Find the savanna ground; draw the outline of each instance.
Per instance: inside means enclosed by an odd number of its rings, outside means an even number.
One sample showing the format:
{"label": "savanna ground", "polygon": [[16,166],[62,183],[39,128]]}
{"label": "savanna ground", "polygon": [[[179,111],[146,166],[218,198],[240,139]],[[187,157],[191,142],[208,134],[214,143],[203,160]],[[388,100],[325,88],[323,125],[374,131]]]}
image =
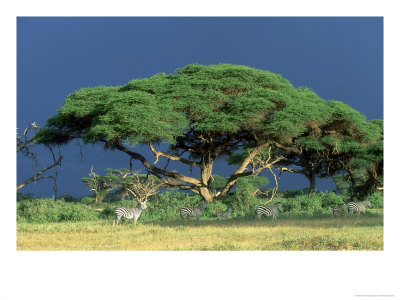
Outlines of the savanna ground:
{"label": "savanna ground", "polygon": [[376,210],[360,217],[352,216],[334,218],[330,216],[310,217],[280,217],[276,222],[267,217],[260,221],[255,221],[251,219],[234,219],[219,222],[214,219],[202,219],[197,227],[195,220],[189,220],[183,227],[180,221],[139,222],[135,227],[130,221],[121,222],[119,226],[113,227],[110,220],[67,222],[36,224],[20,222],[17,225],[17,250],[212,250],[349,250],[383,250],[383,210]]}

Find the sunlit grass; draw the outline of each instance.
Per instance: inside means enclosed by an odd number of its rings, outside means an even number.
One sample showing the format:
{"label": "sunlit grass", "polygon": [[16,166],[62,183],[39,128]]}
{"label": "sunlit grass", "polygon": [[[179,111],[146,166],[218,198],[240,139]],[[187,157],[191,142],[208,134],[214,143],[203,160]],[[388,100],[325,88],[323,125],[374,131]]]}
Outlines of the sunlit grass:
{"label": "sunlit grass", "polygon": [[214,220],[202,220],[199,226],[195,226],[195,221],[190,221],[184,226],[178,221],[165,222],[139,223],[135,226],[131,223],[125,222],[117,227],[111,226],[112,222],[107,220],[101,221],[74,222],[37,224],[21,223],[17,224],[17,250],[24,250],[383,250],[383,216],[369,216],[342,218],[285,218],[272,222],[269,218],[258,222],[251,220],[233,220],[218,222]]}

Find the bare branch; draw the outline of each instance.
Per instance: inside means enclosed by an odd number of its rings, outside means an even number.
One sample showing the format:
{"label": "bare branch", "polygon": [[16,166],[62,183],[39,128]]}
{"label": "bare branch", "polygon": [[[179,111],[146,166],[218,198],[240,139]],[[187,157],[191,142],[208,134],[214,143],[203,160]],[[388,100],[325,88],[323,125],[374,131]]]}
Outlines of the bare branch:
{"label": "bare branch", "polygon": [[[30,126],[26,128],[21,136],[17,136],[17,151],[29,158],[34,162],[35,168],[37,168],[39,164],[38,163],[35,152],[32,150],[35,146],[33,143],[39,129],[40,129],[36,122],[32,122]],[[53,160],[53,164],[45,167],[30,178],[26,180],[15,189],[19,190],[28,184],[33,181],[35,182],[42,179],[48,178],[53,179],[54,198],[57,199],[57,184],[56,180],[58,175],[56,166],[61,165],[61,161],[62,157],[59,151],[57,160],[52,148],[48,144],[44,144],[49,150],[52,156]],[[40,176],[45,172],[53,167],[55,171],[55,176]],[[28,138],[28,134],[31,129],[35,130],[33,136],[29,137]]]}
{"label": "bare branch", "polygon": [[40,180],[38,179],[47,178],[55,178],[52,176],[46,176],[38,177],[46,171],[56,166],[56,165],[60,165],[61,163],[62,156],[59,156],[57,160],[51,165],[44,168],[38,172],[33,176],[22,183],[23,184],[18,185],[16,189],[18,190],[30,183],[30,182]]}

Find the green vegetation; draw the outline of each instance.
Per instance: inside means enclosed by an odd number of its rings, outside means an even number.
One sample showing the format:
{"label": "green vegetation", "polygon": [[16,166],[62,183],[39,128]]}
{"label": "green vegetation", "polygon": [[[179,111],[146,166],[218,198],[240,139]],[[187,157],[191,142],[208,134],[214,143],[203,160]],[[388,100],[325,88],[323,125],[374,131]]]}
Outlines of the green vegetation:
{"label": "green vegetation", "polygon": [[[179,215],[179,209],[182,205],[197,206],[202,202],[202,197],[168,190],[153,196],[147,204],[149,209],[143,212],[136,227],[130,220],[122,219],[120,226],[112,227],[113,211],[116,206],[134,207],[137,201],[129,200],[120,200],[116,196],[112,202],[104,201],[99,205],[89,205],[85,204],[90,198],[94,204],[94,198],[85,196],[81,199],[74,199],[64,196],[64,200],[43,199],[31,198],[20,194],[17,203],[17,250],[24,250],[383,250],[383,210],[374,208],[360,217],[353,216],[333,218],[330,209],[330,205],[342,203],[343,198],[333,193],[314,193],[310,195],[298,195],[292,198],[283,198],[281,193],[272,203],[279,201],[284,205],[284,212],[279,214],[277,222],[265,217],[259,222],[254,220],[254,207],[262,202],[262,198],[252,197],[246,199],[246,205],[236,206],[228,221],[217,221],[215,217],[216,211],[226,209],[227,204],[219,201],[210,204],[205,211],[198,227],[195,220],[190,220],[183,227]],[[376,193],[372,199],[373,203],[383,203],[382,193]],[[234,194],[228,198],[238,197]]]}
{"label": "green vegetation", "polygon": [[[114,218],[113,210],[117,207],[134,207],[138,204],[136,200],[122,200],[112,195],[105,201],[97,205],[88,205],[89,202],[93,203],[93,198],[88,196],[72,201],[70,196],[62,196],[59,200],[34,198],[30,198],[20,194],[17,203],[17,222],[39,223],[58,222],[90,221],[97,220],[110,220]],[[238,219],[254,219],[254,208],[260,204],[271,205],[279,201],[283,204],[284,211],[278,215],[278,219],[285,217],[301,217],[330,216],[332,206],[346,202],[343,197],[331,192],[323,193],[317,192],[310,195],[304,195],[300,194],[292,198],[284,198],[281,193],[271,202],[266,204],[265,199],[242,193],[236,193],[228,196],[224,201],[217,201],[209,204],[203,215],[204,219],[216,217],[216,211],[224,211],[229,204],[233,209],[230,217]],[[168,190],[151,197],[147,205],[149,209],[142,213],[139,222],[167,221],[180,221],[179,208],[183,206],[198,207],[203,200],[200,196]],[[383,208],[383,192],[377,192],[370,197],[374,209]],[[371,211],[366,213],[373,214]]]}

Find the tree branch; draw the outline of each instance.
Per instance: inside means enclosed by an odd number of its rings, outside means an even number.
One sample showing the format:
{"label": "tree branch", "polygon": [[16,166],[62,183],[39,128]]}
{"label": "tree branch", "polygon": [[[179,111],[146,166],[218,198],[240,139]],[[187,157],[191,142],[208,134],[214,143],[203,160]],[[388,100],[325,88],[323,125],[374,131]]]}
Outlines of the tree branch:
{"label": "tree branch", "polygon": [[33,181],[37,181],[37,180],[45,178],[55,178],[52,176],[46,176],[38,177],[46,171],[56,166],[56,165],[60,165],[61,163],[62,156],[60,154],[58,158],[52,165],[51,165],[44,168],[33,176],[25,181],[21,184],[17,186],[16,190],[18,190]]}
{"label": "tree branch", "polygon": [[198,179],[169,171],[158,168],[150,164],[143,156],[138,153],[131,151],[125,147],[123,146],[118,142],[113,142],[113,146],[117,149],[128,154],[131,158],[141,161],[144,167],[154,175],[163,175],[167,177],[173,178],[177,180],[189,183],[194,185],[195,186],[200,187],[202,183]]}
{"label": "tree branch", "polygon": [[216,197],[221,197],[228,193],[230,189],[234,186],[236,182],[239,177],[248,176],[254,174],[254,170],[249,171],[247,172],[243,172],[246,170],[248,163],[249,165],[256,155],[260,153],[262,149],[268,145],[269,144],[263,144],[253,148],[253,149],[240,165],[229,178],[224,188],[219,192],[217,192]]}
{"label": "tree branch", "polygon": [[179,161],[186,164],[191,166],[195,166],[200,167],[200,164],[196,162],[188,160],[177,155],[170,155],[161,151],[156,151],[156,150],[152,144],[151,142],[148,142],[149,147],[153,154],[156,159],[156,161],[152,164],[156,164],[158,161],[160,156],[168,158],[170,160]]}

